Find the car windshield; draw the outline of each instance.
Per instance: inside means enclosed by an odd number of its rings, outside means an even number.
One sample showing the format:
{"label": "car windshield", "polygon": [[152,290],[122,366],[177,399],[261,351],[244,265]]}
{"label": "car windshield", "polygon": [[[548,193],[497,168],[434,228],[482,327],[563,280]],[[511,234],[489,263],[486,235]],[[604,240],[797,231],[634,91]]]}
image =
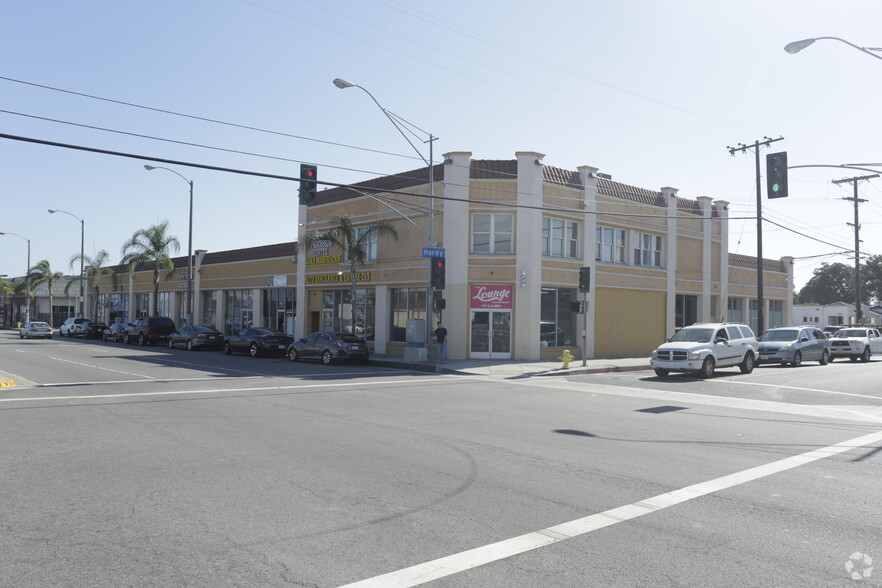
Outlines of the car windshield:
{"label": "car windshield", "polygon": [[362,338],[356,335],[345,333],[340,333],[342,334],[337,334],[338,338],[344,342],[350,343],[351,342],[361,342]]}
{"label": "car windshield", "polygon": [[868,332],[864,329],[841,329],[836,333],[835,337],[842,338],[854,337],[859,338],[866,337]]}
{"label": "car windshield", "polygon": [[670,340],[672,342],[709,342],[714,332],[714,328],[684,328],[677,332]]}
{"label": "car windshield", "polygon": [[38,327],[42,328],[44,327],[48,327],[48,324],[44,322],[33,322],[32,324],[31,322],[31,327]]}
{"label": "car windshield", "polygon": [[797,339],[798,331],[797,330],[786,330],[776,330],[768,331],[761,336],[761,341],[793,341]]}

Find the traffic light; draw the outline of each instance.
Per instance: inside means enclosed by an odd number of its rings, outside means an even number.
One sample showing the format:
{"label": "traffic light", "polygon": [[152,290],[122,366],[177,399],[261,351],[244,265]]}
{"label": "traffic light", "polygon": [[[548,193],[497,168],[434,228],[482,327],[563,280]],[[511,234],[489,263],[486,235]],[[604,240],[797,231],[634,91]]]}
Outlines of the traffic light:
{"label": "traffic light", "polygon": [[317,166],[309,164],[301,164],[300,175],[300,181],[299,194],[300,204],[309,206],[315,204],[317,187],[316,181],[317,179]]}
{"label": "traffic light", "polygon": [[570,303],[570,308],[571,312],[580,314],[584,314],[584,301],[574,301]]}
{"label": "traffic light", "polygon": [[439,298],[434,301],[434,310],[436,311],[440,311],[446,309],[446,300],[443,298]]}
{"label": "traffic light", "polygon": [[590,292],[590,267],[581,267],[579,271],[579,292]]}
{"label": "traffic light", "polygon": [[439,290],[444,290],[446,285],[446,263],[444,257],[436,257],[431,259],[430,282],[432,289]]}
{"label": "traffic light", "polygon": [[775,153],[767,154],[766,161],[767,189],[767,198],[780,198],[788,196],[787,156],[786,152]]}

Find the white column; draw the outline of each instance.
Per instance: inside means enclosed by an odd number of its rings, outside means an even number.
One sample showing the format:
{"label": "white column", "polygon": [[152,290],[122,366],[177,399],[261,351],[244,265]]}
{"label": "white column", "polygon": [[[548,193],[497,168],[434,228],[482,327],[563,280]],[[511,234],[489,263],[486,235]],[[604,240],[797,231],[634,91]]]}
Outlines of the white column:
{"label": "white column", "polygon": [[253,316],[253,326],[265,328],[269,326],[265,324],[263,309],[263,301],[262,290],[258,288],[252,289],[252,296],[253,304],[252,308]]}
{"label": "white column", "polygon": [[297,234],[298,234],[298,240],[296,260],[296,288],[295,297],[297,309],[294,338],[299,339],[304,337],[308,334],[306,331],[308,324],[309,311],[308,306],[308,298],[305,280],[307,251],[302,246],[303,241],[301,237],[307,232],[305,228],[308,221],[308,207],[305,205],[299,205],[298,210],[298,216],[299,222]]}
{"label": "white column", "polygon": [[729,229],[728,208],[728,201],[717,200],[713,202],[716,205],[720,224],[720,257],[719,261],[720,273],[720,316],[722,321],[728,321],[729,277],[728,250]]}
{"label": "white column", "polygon": [[[595,357],[595,329],[597,309],[596,302],[596,295],[598,280],[596,269],[595,253],[597,218],[597,182],[596,175],[600,168],[590,166],[581,166],[577,168],[580,175],[583,187],[583,198],[585,211],[582,250],[582,266],[590,267],[591,281],[591,288],[587,295],[588,306],[586,310],[587,316],[578,318],[583,320],[583,325],[578,325],[578,331],[580,335],[583,327],[586,331],[586,347],[583,357],[587,359]],[[583,339],[579,338],[580,346]],[[585,294],[579,293],[580,298]]]}
{"label": "white column", "polygon": [[466,358],[468,336],[470,325],[470,305],[468,275],[470,234],[471,226],[469,213],[471,152],[451,152],[444,155],[444,183],[436,187],[436,196],[440,190],[445,200],[435,199],[435,206],[442,211],[440,215],[443,221],[442,241],[439,245],[445,248],[446,270],[446,288],[443,294],[447,305],[442,315],[445,325],[448,330],[449,359],[461,359]]}
{"label": "white column", "polygon": [[135,311],[134,278],[134,270],[128,270],[128,306],[124,323],[125,322],[133,322],[135,318]]}
{"label": "white column", "polygon": [[193,285],[193,299],[192,303],[193,315],[193,323],[196,325],[202,325],[203,321],[202,315],[203,313],[203,308],[201,296],[201,284],[202,264],[207,251],[203,249],[197,249],[195,253]]}
{"label": "white column", "polygon": [[666,261],[667,294],[666,307],[666,334],[669,336],[673,334],[676,328],[676,293],[677,247],[677,219],[678,215],[677,206],[677,195],[678,189],[670,187],[663,187],[660,192],[667,205],[667,212]]}
{"label": "white column", "polygon": [[786,270],[787,295],[783,305],[782,313],[783,313],[782,319],[785,325],[792,324],[793,316],[794,273],[794,258],[790,256],[786,256],[781,258]]}
{"label": "white column", "polygon": [[713,235],[712,214],[712,198],[704,196],[696,198],[703,217],[702,228],[702,254],[701,258],[702,262],[702,288],[701,301],[699,305],[700,311],[699,321],[704,322],[711,322],[710,312],[712,291],[712,239]]}
{"label": "white column", "polygon": [[384,285],[377,285],[375,289],[375,313],[376,311],[374,330],[374,353],[385,354],[387,351],[387,343],[389,338],[390,310],[389,286]]}
{"label": "white column", "polygon": [[[513,318],[513,330],[516,334],[513,344],[513,359],[536,360],[540,359],[540,334],[542,269],[541,240],[543,172],[544,168],[542,161],[544,154],[533,152],[517,152],[517,207],[515,224],[516,278],[514,285]],[[525,288],[520,286],[520,277],[524,271],[527,277]]]}

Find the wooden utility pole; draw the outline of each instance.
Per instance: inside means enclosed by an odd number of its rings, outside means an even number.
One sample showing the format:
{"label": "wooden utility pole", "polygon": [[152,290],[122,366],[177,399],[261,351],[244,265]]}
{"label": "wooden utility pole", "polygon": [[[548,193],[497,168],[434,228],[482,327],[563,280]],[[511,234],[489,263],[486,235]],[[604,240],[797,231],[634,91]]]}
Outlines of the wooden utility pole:
{"label": "wooden utility pole", "polygon": [[846,223],[854,228],[855,278],[855,324],[859,326],[862,322],[861,291],[860,264],[860,243],[859,204],[868,200],[858,198],[858,182],[879,177],[879,174],[855,177],[832,181],[834,184],[853,183],[853,197],[847,197],[842,199],[852,201],[854,205],[854,223]]}

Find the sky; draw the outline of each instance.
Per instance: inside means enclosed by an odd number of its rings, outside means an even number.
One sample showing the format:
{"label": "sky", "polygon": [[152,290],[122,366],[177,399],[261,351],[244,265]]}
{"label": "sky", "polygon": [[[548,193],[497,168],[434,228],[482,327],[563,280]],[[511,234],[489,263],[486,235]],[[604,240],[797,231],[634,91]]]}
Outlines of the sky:
{"label": "sky", "polygon": [[[148,3],[89,0],[76,2],[6,2],[0,38],[0,134],[296,178],[301,161],[319,165],[319,180],[347,184],[420,167],[423,162],[367,95],[357,88],[338,89],[331,81],[339,76],[365,87],[383,107],[435,136],[434,161],[449,151],[470,151],[475,159],[513,159],[516,151],[540,151],[546,164],[572,170],[588,164],[624,183],[650,189],[674,186],[685,199],[706,196],[730,202],[730,252],[757,254],[755,157],[752,153],[730,155],[728,147],[784,137],[759,153],[764,164],[766,153],[787,151],[789,167],[879,163],[864,170],[809,167],[789,169],[790,197],[768,201],[763,185],[763,257],[794,256],[797,291],[822,263],[853,263],[854,221],[853,185],[832,182],[882,171],[882,135],[878,104],[882,89],[882,60],[836,40],[820,40],[796,55],[782,50],[789,41],[836,36],[860,47],[882,47],[882,4],[877,1],[751,0],[724,3],[701,0],[462,1],[430,2],[383,0],[158,0]],[[19,234],[0,236],[0,274],[25,275],[29,238],[32,265],[45,258],[57,272],[76,273],[82,218],[86,256],[105,250],[114,264],[132,233],[165,220],[187,254],[190,180],[194,186],[193,250],[221,251],[297,240],[297,183],[168,164],[175,172],[143,169],[147,161],[0,138],[0,231]],[[862,254],[882,254],[882,177],[858,183]],[[428,159],[428,145],[412,138]]]}

